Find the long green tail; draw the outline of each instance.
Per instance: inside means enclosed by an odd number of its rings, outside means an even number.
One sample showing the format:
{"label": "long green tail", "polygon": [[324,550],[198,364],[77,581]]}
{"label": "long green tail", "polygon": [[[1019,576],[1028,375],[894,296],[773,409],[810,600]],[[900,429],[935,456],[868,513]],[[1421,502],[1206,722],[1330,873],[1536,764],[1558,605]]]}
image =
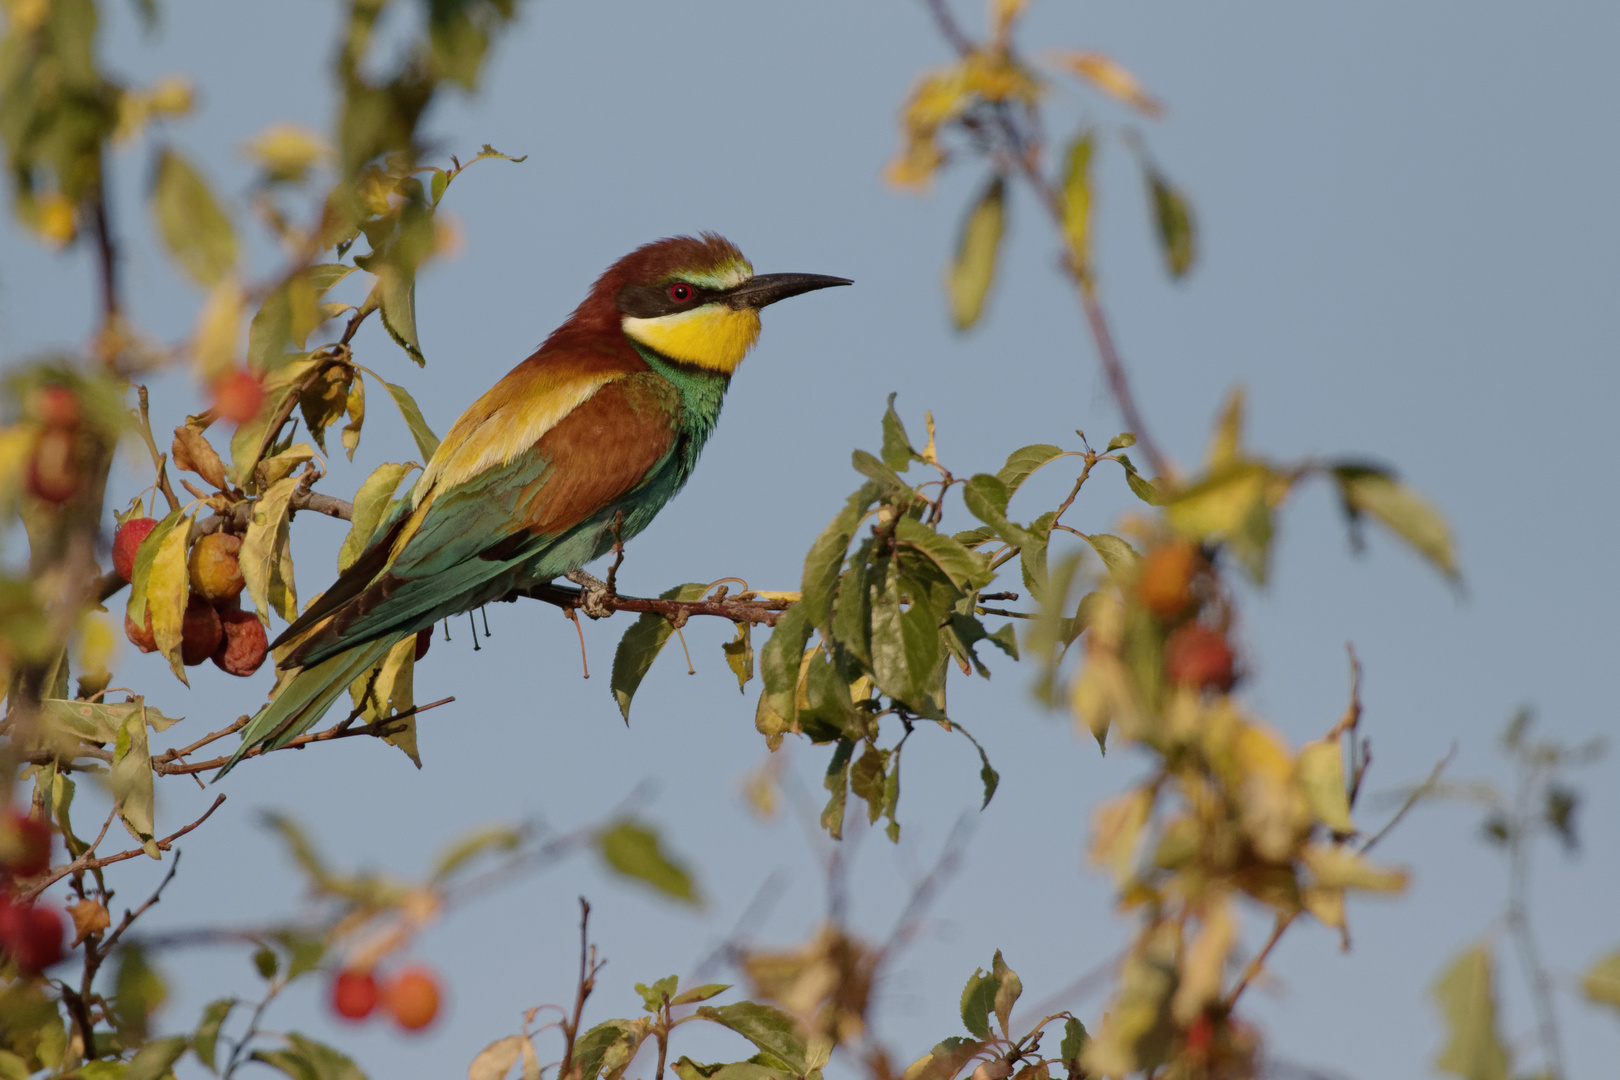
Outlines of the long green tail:
{"label": "long green tail", "polygon": [[280,749],[312,727],[348,687],[369,668],[380,661],[404,635],[394,634],[381,637],[330,657],[311,667],[301,669],[276,698],[259,711],[243,730],[241,745],[214,777],[216,781],[227,773],[256,746],[264,745],[269,750]]}

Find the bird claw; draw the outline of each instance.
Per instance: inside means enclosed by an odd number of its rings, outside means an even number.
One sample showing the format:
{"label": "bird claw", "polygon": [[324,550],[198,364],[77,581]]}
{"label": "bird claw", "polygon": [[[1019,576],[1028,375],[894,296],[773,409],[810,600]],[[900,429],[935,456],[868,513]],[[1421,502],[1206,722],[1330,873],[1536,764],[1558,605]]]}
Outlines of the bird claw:
{"label": "bird claw", "polygon": [[609,617],[614,609],[607,603],[615,594],[608,584],[581,569],[577,569],[565,575],[567,579],[580,587],[582,591],[579,607],[586,615],[594,620]]}

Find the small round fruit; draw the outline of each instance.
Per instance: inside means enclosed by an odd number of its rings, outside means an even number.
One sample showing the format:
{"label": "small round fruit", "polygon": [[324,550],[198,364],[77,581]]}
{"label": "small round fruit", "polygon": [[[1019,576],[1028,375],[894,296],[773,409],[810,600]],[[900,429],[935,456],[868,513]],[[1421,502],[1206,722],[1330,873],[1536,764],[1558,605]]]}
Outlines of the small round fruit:
{"label": "small round fruit", "polygon": [[63,956],[63,937],[65,925],[61,915],[50,907],[18,903],[9,897],[0,896],[0,945],[22,972],[35,974],[60,961]]}
{"label": "small round fruit", "polygon": [[1196,546],[1187,541],[1178,541],[1153,548],[1144,559],[1136,587],[1138,596],[1144,606],[1164,623],[1172,622],[1187,614],[1196,602],[1190,586],[1203,561]]}
{"label": "small round fruit", "polygon": [[427,654],[432,642],[434,628],[430,626],[418,632],[416,636],[414,655],[414,661],[421,661]]}
{"label": "small round fruit", "polygon": [[216,532],[203,536],[193,544],[188,560],[188,570],[192,592],[212,602],[218,602],[238,597],[245,585],[238,557],[243,541],[237,536]]}
{"label": "small round fruit", "polygon": [[66,503],[83,487],[84,478],[79,461],[77,438],[71,430],[60,428],[48,428],[39,434],[29,463],[28,486],[31,493],[42,500],[56,504]]}
{"label": "small round fruit", "polygon": [[82,407],[77,395],[68,387],[56,384],[41,386],[36,392],[32,401],[32,410],[35,416],[48,427],[69,428],[76,426],[82,418]]}
{"label": "small round fruit", "polygon": [[265,395],[263,382],[260,376],[252,372],[239,369],[221,378],[213,387],[215,408],[222,419],[239,424],[255,418],[264,403]]}
{"label": "small round fruit", "polygon": [[16,877],[27,878],[42,873],[49,868],[53,838],[52,832],[46,824],[31,816],[13,809],[5,811],[5,821],[0,824],[0,868]]}
{"label": "small round fruit", "polygon": [[331,985],[330,1003],[333,1010],[338,1016],[350,1021],[361,1021],[373,1012],[379,1000],[379,988],[371,972],[345,969],[338,974]]}
{"label": "small round fruit", "polygon": [[210,659],[219,648],[224,635],[220,619],[214,608],[202,597],[193,594],[189,600],[183,618],[182,629],[181,660],[187,666],[194,666]]}
{"label": "small round fruit", "polygon": [[265,627],[256,614],[238,609],[217,611],[222,630],[221,644],[212,657],[216,666],[230,674],[241,677],[252,675],[262,664],[268,652],[268,641]]}
{"label": "small round fruit", "polygon": [[147,609],[144,627],[137,626],[127,612],[125,616],[125,629],[128,640],[144,653],[149,653],[155,651],[157,647],[154,631],[152,625],[150,608]]}
{"label": "small round fruit", "polygon": [[1223,633],[1195,623],[1187,623],[1173,631],[1165,644],[1163,656],[1166,674],[1172,683],[1201,689],[1230,690],[1236,679],[1234,654]]}
{"label": "small round fruit", "polygon": [[418,1031],[432,1023],[438,1014],[440,1003],[440,990],[436,975],[425,966],[413,966],[401,971],[383,990],[384,1007],[399,1026],[410,1031]]}
{"label": "small round fruit", "polygon": [[113,542],[113,561],[116,572],[127,582],[133,581],[134,567],[140,545],[157,525],[158,521],[152,517],[131,518],[119,526]]}

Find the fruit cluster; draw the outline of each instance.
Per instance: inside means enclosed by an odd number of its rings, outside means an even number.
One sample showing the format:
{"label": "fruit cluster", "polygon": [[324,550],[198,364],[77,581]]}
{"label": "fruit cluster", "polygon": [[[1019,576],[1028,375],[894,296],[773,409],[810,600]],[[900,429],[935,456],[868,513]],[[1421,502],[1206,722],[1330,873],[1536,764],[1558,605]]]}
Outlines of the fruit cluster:
{"label": "fruit cluster", "polygon": [[22,903],[15,898],[14,881],[43,874],[50,866],[52,834],[47,825],[32,817],[9,808],[0,813],[0,953],[25,974],[36,974],[62,959],[65,923],[61,914],[51,907],[30,901]]}
{"label": "fruit cluster", "polygon": [[421,1031],[433,1022],[440,1008],[441,993],[438,978],[432,970],[422,965],[414,965],[405,968],[392,977],[380,981],[372,971],[352,968],[341,970],[331,984],[330,1001],[333,1012],[345,1020],[359,1022],[370,1016],[380,1005],[399,1027],[408,1031]]}
{"label": "fruit cluster", "polygon": [[[239,537],[221,532],[205,534],[192,545],[188,560],[190,595],[183,618],[181,652],[182,663],[192,667],[210,658],[221,669],[235,676],[250,676],[261,666],[268,652],[267,629],[255,613],[240,608],[240,596],[246,584],[238,561],[242,542]],[[114,569],[127,581],[133,580],[135,562],[140,547],[157,524],[153,518],[143,517],[123,521],[115,536],[113,548]],[[144,653],[157,649],[149,609],[144,625],[137,625],[131,617],[125,616],[126,637]]]}
{"label": "fruit cluster", "polygon": [[64,504],[82,489],[88,477],[86,444],[82,403],[72,389],[58,384],[46,384],[37,389],[30,402],[30,411],[40,425],[29,461],[27,482],[30,493],[43,501],[58,505]]}
{"label": "fruit cluster", "polygon": [[1197,546],[1188,541],[1171,541],[1154,548],[1144,557],[1136,584],[1136,599],[1169,631],[1163,650],[1165,676],[1174,684],[1227,693],[1238,678],[1235,655],[1224,631],[1199,622],[1198,615],[1214,592],[1213,570]]}

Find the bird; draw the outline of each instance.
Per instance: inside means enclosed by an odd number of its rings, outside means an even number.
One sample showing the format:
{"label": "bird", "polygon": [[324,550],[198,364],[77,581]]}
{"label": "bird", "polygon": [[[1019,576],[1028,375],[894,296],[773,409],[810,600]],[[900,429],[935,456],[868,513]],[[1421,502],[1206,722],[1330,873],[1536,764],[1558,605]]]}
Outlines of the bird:
{"label": "bird", "polygon": [[274,641],[279,691],[243,728],[241,744],[215,777],[223,776],[254,748],[279,749],[309,729],[348,687],[402,640],[448,617],[571,573],[639,533],[684,485],[715,425],[732,375],[759,338],[762,307],[813,290],[853,284],[848,278],[806,273],[757,274],[734,244],[714,233],[664,238],[644,245],[609,266],[572,314],[538,348],[463,412],[410,486],[375,529],[365,551]]}

